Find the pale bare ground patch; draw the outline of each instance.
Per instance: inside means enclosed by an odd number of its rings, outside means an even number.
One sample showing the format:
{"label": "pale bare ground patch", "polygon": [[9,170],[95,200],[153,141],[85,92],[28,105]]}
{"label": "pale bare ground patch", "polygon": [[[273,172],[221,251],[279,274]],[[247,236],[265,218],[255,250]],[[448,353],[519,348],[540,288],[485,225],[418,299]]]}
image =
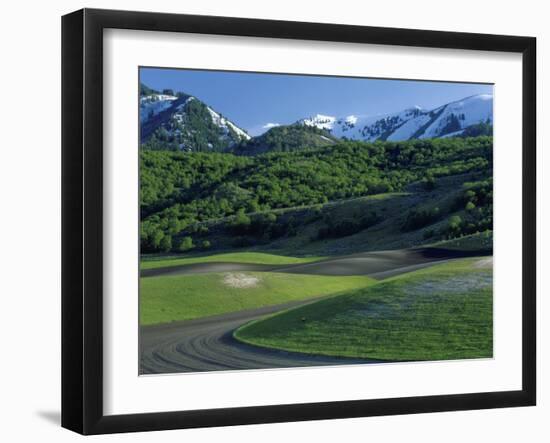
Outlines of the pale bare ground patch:
{"label": "pale bare ground patch", "polygon": [[443,279],[432,279],[412,284],[403,290],[408,295],[427,295],[425,296],[448,293],[466,293],[473,290],[492,288],[493,278],[492,273],[482,271],[478,271],[462,275],[459,275]]}
{"label": "pale bare ground patch", "polygon": [[487,269],[489,269],[493,267],[493,257],[489,257],[487,258],[481,259],[475,262],[473,265],[474,268]]}
{"label": "pale bare ground patch", "polygon": [[223,283],[228,286],[235,288],[249,288],[256,287],[260,281],[260,278],[242,273],[227,273],[223,279]]}
{"label": "pale bare ground patch", "polygon": [[409,308],[417,299],[421,298],[425,301],[435,300],[440,296],[448,294],[464,294],[476,290],[491,289],[493,282],[493,274],[485,271],[477,271],[461,275],[454,276],[442,279],[438,278],[432,278],[422,281],[414,282],[403,288],[399,289],[396,295],[403,294],[404,298],[397,298],[391,302],[373,302],[368,305],[366,309],[358,310],[352,309],[342,314],[348,317],[355,315],[372,318],[388,317],[401,311]]}

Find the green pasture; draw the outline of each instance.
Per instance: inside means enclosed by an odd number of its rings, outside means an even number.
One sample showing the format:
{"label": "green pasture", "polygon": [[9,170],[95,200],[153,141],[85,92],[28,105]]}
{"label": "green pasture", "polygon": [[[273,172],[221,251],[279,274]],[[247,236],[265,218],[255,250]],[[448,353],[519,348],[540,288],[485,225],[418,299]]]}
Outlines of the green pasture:
{"label": "green pasture", "polygon": [[233,253],[223,253],[211,255],[197,256],[187,256],[181,257],[173,256],[165,258],[159,257],[144,258],[141,262],[141,269],[151,269],[176,266],[196,263],[219,262],[245,263],[266,264],[292,264],[307,263],[317,261],[323,259],[324,257],[313,256],[309,257],[295,257],[256,252],[235,252]]}
{"label": "green pasture", "polygon": [[366,358],[395,361],[420,360],[436,360],[491,357],[493,351],[492,318],[492,267],[488,259],[465,259],[450,262],[391,278],[376,284],[355,289],[300,307],[281,312],[243,326],[234,333],[235,338],[247,343],[272,348],[314,354]]}
{"label": "green pasture", "polygon": [[[149,277],[140,279],[140,323],[144,325],[182,320],[186,320],[272,305],[282,304],[288,302],[333,294],[375,284],[375,280],[364,276],[322,276],[259,272],[241,272],[237,273],[217,273],[171,276]],[[250,287],[235,287],[227,282],[232,279],[253,282]]]}

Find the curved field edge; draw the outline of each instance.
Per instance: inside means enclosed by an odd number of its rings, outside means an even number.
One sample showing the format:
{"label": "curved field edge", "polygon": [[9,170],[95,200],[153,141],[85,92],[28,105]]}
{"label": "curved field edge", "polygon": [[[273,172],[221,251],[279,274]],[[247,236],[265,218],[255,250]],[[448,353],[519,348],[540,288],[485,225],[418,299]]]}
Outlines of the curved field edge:
{"label": "curved field edge", "polygon": [[388,279],[366,288],[353,290],[303,306],[287,310],[249,323],[235,330],[233,336],[244,343],[274,349],[320,355],[361,358],[389,361],[434,360],[489,358],[493,354],[492,317],[492,262],[490,258],[481,258],[457,260]]}
{"label": "curved field edge", "polygon": [[276,265],[309,263],[321,260],[327,257],[314,256],[310,257],[296,257],[255,252],[236,252],[234,253],[224,253],[201,256],[179,257],[160,258],[154,257],[142,259],[139,269],[152,269],[177,266],[189,264],[215,262],[247,263],[262,264],[272,264]]}
{"label": "curved field edge", "polygon": [[325,276],[260,272],[228,272],[190,275],[150,277],[140,279],[140,325],[149,325],[207,317],[244,310],[276,305],[334,294],[374,284],[376,280],[365,276]]}

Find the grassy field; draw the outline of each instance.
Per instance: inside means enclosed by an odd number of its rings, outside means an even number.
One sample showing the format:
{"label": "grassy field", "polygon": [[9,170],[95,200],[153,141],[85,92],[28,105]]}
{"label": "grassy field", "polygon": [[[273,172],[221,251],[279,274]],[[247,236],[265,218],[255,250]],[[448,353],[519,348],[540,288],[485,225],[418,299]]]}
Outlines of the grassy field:
{"label": "grassy field", "polygon": [[219,273],[141,278],[140,283],[140,324],[145,325],[197,318],[271,305],[320,296],[333,294],[374,284],[375,280],[362,276],[333,277],[290,274],[245,272],[247,273]]}
{"label": "grassy field", "polygon": [[176,266],[196,263],[217,262],[249,263],[264,264],[294,264],[314,262],[325,258],[316,256],[308,257],[295,257],[256,252],[237,252],[233,253],[223,253],[211,255],[197,256],[188,256],[180,257],[174,256],[165,258],[161,257],[154,257],[142,259],[141,264],[141,269],[151,269]]}
{"label": "grassy field", "polygon": [[394,361],[415,360],[435,360],[492,357],[492,261],[485,259],[465,259],[424,269],[389,279],[372,286],[349,291],[305,306],[289,310],[246,325],[237,330],[234,335],[237,339],[251,344],[292,351],[328,355],[369,358]]}

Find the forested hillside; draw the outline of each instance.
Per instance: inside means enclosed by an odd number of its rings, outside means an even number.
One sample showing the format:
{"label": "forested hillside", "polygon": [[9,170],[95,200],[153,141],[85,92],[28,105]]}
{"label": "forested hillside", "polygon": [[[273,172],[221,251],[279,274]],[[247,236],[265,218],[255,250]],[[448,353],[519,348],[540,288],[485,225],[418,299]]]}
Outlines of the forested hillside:
{"label": "forested hillside", "polygon": [[[429,242],[492,230],[492,137],[481,136],[473,138],[450,138],[396,142],[331,142],[325,146],[247,156],[224,153],[145,151],[140,152],[141,198],[141,252],[185,251],[273,245],[289,246],[283,240],[298,236],[301,245],[354,235],[392,219],[395,233]],[[358,199],[352,212],[344,216],[336,211],[334,202],[344,202],[351,199]],[[377,204],[378,200],[391,201],[395,193],[406,193],[415,198],[406,204]],[[361,200],[364,196],[381,196],[373,200]]]}
{"label": "forested hillside", "polygon": [[296,124],[294,125],[279,126],[270,129],[261,135],[242,142],[238,145],[232,148],[232,152],[242,155],[256,155],[271,152],[283,152],[295,150],[305,147],[316,148],[335,144],[340,140],[332,135],[327,131],[313,126],[308,126]]}
{"label": "forested hillside", "polygon": [[206,104],[191,95],[181,92],[174,93],[172,89],[166,89],[160,92],[140,84],[140,144],[142,150],[161,150],[191,152],[220,152],[225,151],[233,146],[250,139],[249,135],[243,130]]}

